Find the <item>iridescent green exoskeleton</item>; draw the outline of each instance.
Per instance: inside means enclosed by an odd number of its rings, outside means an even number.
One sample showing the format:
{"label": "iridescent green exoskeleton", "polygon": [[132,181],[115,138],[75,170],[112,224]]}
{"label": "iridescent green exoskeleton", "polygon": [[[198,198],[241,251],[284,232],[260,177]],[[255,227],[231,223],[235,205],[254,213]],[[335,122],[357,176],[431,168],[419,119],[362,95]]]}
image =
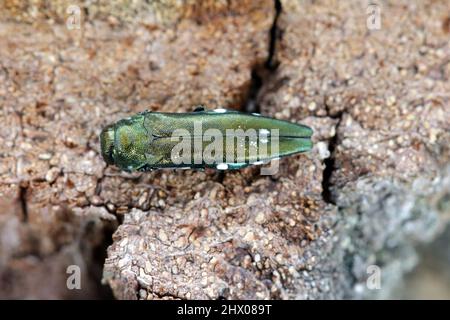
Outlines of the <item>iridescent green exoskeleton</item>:
{"label": "iridescent green exoskeleton", "polygon": [[162,168],[215,168],[221,170],[242,168],[251,165],[262,164],[274,159],[311,150],[312,146],[311,138],[313,130],[306,126],[255,114],[250,114],[224,109],[207,110],[202,107],[197,107],[194,112],[186,113],[165,113],[145,111],[107,126],[102,131],[100,136],[102,156],[108,164],[113,164],[126,171],[145,171]]}

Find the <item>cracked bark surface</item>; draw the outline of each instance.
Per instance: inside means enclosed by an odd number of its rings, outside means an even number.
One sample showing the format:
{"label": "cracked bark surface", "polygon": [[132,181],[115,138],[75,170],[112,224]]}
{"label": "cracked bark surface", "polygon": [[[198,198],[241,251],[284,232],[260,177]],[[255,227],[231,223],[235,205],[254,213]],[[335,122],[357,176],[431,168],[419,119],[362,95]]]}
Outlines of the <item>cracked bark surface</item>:
{"label": "cracked bark surface", "polygon": [[[446,22],[447,2],[399,2],[382,6],[386,15],[402,19],[383,19],[382,31],[367,31],[365,6],[351,2],[319,1],[315,2],[259,1],[185,3],[180,8],[171,1],[154,2],[136,1],[130,6],[100,1],[95,5],[77,1],[86,14],[81,30],[68,30],[64,25],[67,1],[36,2],[34,7],[21,7],[17,1],[5,1],[0,22],[0,121],[0,201],[0,297],[56,298],[107,297],[100,285],[101,267],[104,281],[118,299],[161,299],[270,298],[291,299],[388,297],[394,284],[416,263],[414,245],[432,240],[445,223],[450,191],[449,147],[450,109],[449,97],[450,51]],[[99,154],[98,135],[103,125],[145,109],[176,112],[186,111],[198,103],[240,109],[257,108],[264,114],[313,126],[315,146],[311,153],[280,160],[280,171],[271,177],[259,175],[259,168],[248,168],[235,172],[163,171],[129,175],[105,166]],[[82,267],[82,291],[69,291],[66,287],[66,267],[74,263]],[[365,285],[367,265],[380,265],[383,277],[383,290],[370,291]],[[255,86],[255,75],[262,80],[262,87]],[[113,231],[113,242],[105,254]]]}

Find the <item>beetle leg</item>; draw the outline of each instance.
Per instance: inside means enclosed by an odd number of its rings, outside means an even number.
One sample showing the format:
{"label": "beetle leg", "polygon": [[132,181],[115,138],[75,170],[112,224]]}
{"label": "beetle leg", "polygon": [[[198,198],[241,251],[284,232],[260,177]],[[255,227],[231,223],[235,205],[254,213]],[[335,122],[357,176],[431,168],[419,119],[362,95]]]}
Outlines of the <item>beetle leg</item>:
{"label": "beetle leg", "polygon": [[194,112],[201,112],[206,110],[205,106],[201,105],[199,105],[194,108]]}
{"label": "beetle leg", "polygon": [[138,168],[137,167],[137,171],[144,172],[153,171],[153,169],[149,164],[145,164],[143,165]]}

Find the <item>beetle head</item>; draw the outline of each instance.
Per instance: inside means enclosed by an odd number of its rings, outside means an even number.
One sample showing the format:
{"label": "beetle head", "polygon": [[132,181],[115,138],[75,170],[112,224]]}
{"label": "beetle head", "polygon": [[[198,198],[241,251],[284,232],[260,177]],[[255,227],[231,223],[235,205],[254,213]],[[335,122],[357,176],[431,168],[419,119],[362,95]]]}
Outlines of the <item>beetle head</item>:
{"label": "beetle head", "polygon": [[115,125],[107,125],[102,131],[100,135],[101,151],[103,157],[106,163],[110,164],[114,164],[114,151],[115,145],[114,141],[115,131]]}

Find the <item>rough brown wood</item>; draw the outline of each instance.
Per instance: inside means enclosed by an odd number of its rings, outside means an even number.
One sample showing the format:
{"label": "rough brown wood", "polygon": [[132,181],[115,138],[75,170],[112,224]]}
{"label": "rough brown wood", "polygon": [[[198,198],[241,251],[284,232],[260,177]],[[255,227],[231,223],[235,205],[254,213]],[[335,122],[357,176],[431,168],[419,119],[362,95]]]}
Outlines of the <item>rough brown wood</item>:
{"label": "rough brown wood", "polygon": [[[275,299],[387,297],[403,273],[415,266],[414,245],[432,240],[444,226],[449,208],[450,51],[447,1],[399,1],[382,7],[381,30],[368,30],[366,6],[356,1],[251,1],[187,1],[179,6],[172,1],[133,1],[133,5],[105,0],[88,6],[84,1],[41,1],[30,4],[25,1],[4,1],[0,7],[0,207],[0,297],[26,298],[96,298],[109,296],[100,285],[100,277],[119,299],[193,298],[198,299],[234,298]],[[166,171],[128,175],[106,166],[99,154],[98,134],[104,125],[141,110],[187,111],[199,103],[243,110],[258,107],[263,114],[304,123],[315,129],[313,152],[281,160],[279,173],[271,177],[259,175],[259,167],[232,172]],[[365,285],[368,265],[379,265],[383,273],[383,290],[370,291]],[[73,264],[82,267],[82,291],[66,289],[66,268]],[[67,29],[67,5],[78,5],[83,15],[80,29]]]}

